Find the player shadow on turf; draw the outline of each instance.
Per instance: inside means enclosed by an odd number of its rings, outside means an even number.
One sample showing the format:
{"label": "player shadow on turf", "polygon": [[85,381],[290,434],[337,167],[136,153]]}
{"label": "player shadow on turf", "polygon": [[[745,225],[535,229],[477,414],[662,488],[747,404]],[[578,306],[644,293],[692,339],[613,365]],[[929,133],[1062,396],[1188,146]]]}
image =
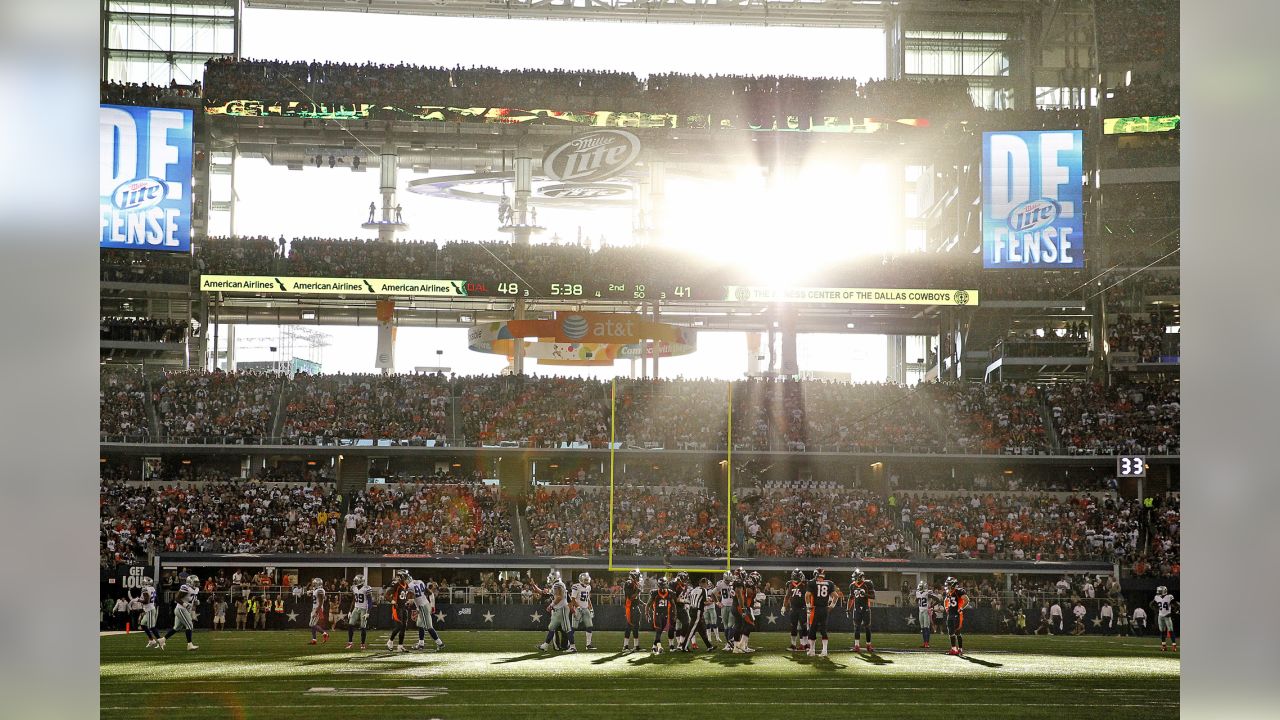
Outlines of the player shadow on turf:
{"label": "player shadow on turf", "polygon": [[549,651],[545,652],[539,651],[534,652],[518,656],[515,656],[492,662],[491,664],[506,664],[520,662],[530,660],[539,660],[552,658],[562,654],[560,651]]}
{"label": "player shadow on turf", "polygon": [[858,652],[860,653],[852,653],[853,657],[864,662],[875,665],[882,665],[893,664],[893,661],[874,653]]}
{"label": "player shadow on turf", "polygon": [[788,660],[797,664],[811,667],[817,670],[829,672],[848,668],[845,664],[836,662],[829,657],[815,656],[811,657],[806,654],[800,653],[789,653],[783,656]]}
{"label": "player shadow on turf", "polygon": [[971,663],[980,665],[985,667],[994,668],[1003,667],[1003,664],[982,660],[966,655],[962,655],[961,658]]}
{"label": "player shadow on turf", "polygon": [[634,653],[630,651],[621,651],[614,654],[605,656],[591,661],[592,664],[600,665],[605,664],[629,655]]}
{"label": "player shadow on turf", "polygon": [[724,652],[703,652],[691,656],[707,662],[728,666],[737,666],[751,664],[753,658],[751,654],[739,654]]}

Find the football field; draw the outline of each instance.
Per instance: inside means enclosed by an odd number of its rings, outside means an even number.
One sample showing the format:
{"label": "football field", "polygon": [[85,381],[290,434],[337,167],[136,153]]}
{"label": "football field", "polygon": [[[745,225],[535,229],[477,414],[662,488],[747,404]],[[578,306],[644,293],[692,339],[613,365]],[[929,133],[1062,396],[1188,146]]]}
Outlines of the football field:
{"label": "football field", "polygon": [[142,633],[101,637],[100,716],[115,718],[336,718],[542,718],[561,713],[580,719],[638,717],[700,709],[722,715],[745,710],[769,717],[807,706],[822,714],[855,710],[860,718],[932,717],[949,709],[973,718],[1167,717],[1178,712],[1180,663],[1176,654],[1161,652],[1154,638],[969,636],[967,657],[946,656],[946,636],[930,650],[919,650],[919,635],[877,636],[877,654],[848,652],[849,636],[832,639],[828,659],[785,652],[788,635],[763,632],[752,637],[755,654],[621,652],[621,632],[597,632],[594,641],[599,650],[573,654],[537,652],[542,633],[515,631],[443,632],[444,651],[386,652],[384,631],[370,632],[370,650],[344,650],[346,632],[334,633],[328,643],[310,647],[306,631],[197,632],[197,651],[187,652],[181,634],[172,637],[165,651],[147,649]]}

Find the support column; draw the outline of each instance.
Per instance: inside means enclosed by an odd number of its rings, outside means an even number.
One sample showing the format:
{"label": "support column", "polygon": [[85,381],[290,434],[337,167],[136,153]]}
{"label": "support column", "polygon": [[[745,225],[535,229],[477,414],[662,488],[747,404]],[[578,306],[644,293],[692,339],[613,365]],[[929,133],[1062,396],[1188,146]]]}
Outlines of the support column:
{"label": "support column", "polygon": [[665,160],[651,158],[649,162],[649,198],[650,202],[649,223],[649,229],[645,236],[648,243],[653,244],[660,244],[665,228]]}
{"label": "support column", "polygon": [[790,304],[784,304],[780,313],[781,351],[781,375],[788,377],[796,377],[799,373],[797,351],[797,334],[796,330],[797,318],[797,311],[795,306]]}
{"label": "support column", "polygon": [[367,221],[361,225],[363,229],[377,230],[379,242],[393,242],[397,232],[408,230],[408,226],[403,220],[401,209],[397,200],[398,164],[398,149],[389,143],[382,145],[379,155],[379,189],[381,208],[371,205]]}
{"label": "support column", "polygon": [[[513,374],[520,375],[524,375],[524,364],[525,356],[522,338],[514,338],[514,353],[512,363],[512,368]],[[526,306],[524,298],[519,297],[514,301],[514,320],[525,320]]]}
{"label": "support column", "polygon": [[513,240],[514,244],[529,245],[532,228],[529,219],[529,198],[531,194],[532,176],[532,159],[530,151],[525,143],[521,142],[517,148],[515,159],[515,200],[513,208]]}
{"label": "support column", "polygon": [[887,347],[887,357],[886,378],[887,382],[905,383],[905,335],[887,335],[886,339]]}

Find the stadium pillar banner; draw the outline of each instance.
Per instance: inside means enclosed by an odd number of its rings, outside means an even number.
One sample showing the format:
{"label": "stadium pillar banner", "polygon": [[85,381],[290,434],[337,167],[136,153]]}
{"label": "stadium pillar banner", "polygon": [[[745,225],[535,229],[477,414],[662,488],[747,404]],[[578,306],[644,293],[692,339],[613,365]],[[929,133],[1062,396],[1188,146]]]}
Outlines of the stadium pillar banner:
{"label": "stadium pillar banner", "polygon": [[428,280],[406,279],[254,276],[213,275],[201,275],[199,289],[203,292],[230,292],[237,293],[349,295],[390,295],[412,297],[466,297],[468,293],[465,280]]}
{"label": "stadium pillar banner", "polygon": [[1148,116],[1113,118],[1104,118],[1103,123],[1103,131],[1106,135],[1169,132],[1180,128],[1180,114],[1162,116]]}
{"label": "stadium pillar banner", "polygon": [[921,305],[977,306],[979,302],[979,290],[858,288],[771,287],[763,286],[727,286],[724,301],[729,302],[810,303]]}
{"label": "stadium pillar banner", "polygon": [[1084,267],[1084,251],[1082,187],[1082,130],[1061,131],[984,132],[982,149],[983,207],[983,266],[988,269],[1021,268],[1059,269]]}
{"label": "stadium pillar banner", "polygon": [[[636,315],[584,312],[558,313],[553,320],[517,320],[488,323],[471,328],[468,335],[468,348],[474,351],[514,356],[516,342],[522,342],[526,357],[539,360],[539,364],[560,365],[608,365],[618,358],[628,359],[677,356],[689,354],[696,350],[696,330],[650,321]],[[536,338],[529,342],[523,338]]]}
{"label": "stadium pillar banner", "polygon": [[126,249],[190,252],[190,243],[193,112],[189,110],[132,106],[100,105],[100,247]]}
{"label": "stadium pillar banner", "polygon": [[394,300],[380,300],[376,302],[377,333],[377,346],[375,362],[376,368],[394,371],[394,357],[395,329],[393,322],[395,304]]}

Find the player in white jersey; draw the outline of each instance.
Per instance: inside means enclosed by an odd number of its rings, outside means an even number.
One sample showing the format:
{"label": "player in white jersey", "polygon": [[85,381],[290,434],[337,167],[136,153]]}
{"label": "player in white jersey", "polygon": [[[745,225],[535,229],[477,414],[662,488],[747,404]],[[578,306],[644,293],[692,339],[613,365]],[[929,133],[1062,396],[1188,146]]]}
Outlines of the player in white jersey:
{"label": "player in white jersey", "polygon": [[366,583],[366,577],[362,574],[356,574],[353,579],[351,587],[353,604],[347,620],[348,628],[348,642],[345,649],[352,649],[354,641],[354,634],[356,627],[360,628],[361,637],[360,650],[366,649],[367,625],[372,600],[371,596],[372,590]]}
{"label": "player in white jersey", "polygon": [[573,629],[569,617],[569,602],[568,589],[562,580],[559,571],[551,570],[548,575],[547,580],[548,587],[547,591],[551,596],[551,601],[547,607],[550,617],[549,627],[544,642],[537,647],[541,651],[547,651],[555,636],[556,631],[561,630],[567,634],[568,652],[576,652]]}
{"label": "player in white jersey", "polygon": [[147,648],[159,647],[159,632],[155,628],[157,620],[156,594],[152,578],[144,576],[141,580],[142,587],[140,591],[139,600],[141,604],[141,613],[139,619],[139,624],[148,638]]}
{"label": "player in white jersey", "polygon": [[312,606],[309,621],[309,625],[311,632],[311,637],[309,644],[313,645],[317,644],[317,633],[321,635],[321,642],[328,642],[327,624],[326,593],[323,580],[319,578],[313,578],[308,593],[312,599]]}
{"label": "player in white jersey", "polygon": [[588,572],[582,572],[579,576],[578,581],[570,589],[570,596],[573,607],[573,613],[572,624],[575,631],[579,628],[583,628],[586,636],[586,650],[596,650],[592,642],[594,609],[591,600],[592,581]]}
{"label": "player in white jersey", "polygon": [[1161,650],[1166,651],[1166,639],[1172,643],[1172,650],[1177,652],[1177,637],[1174,618],[1173,616],[1179,606],[1173,595],[1169,593],[1166,586],[1158,586],[1155,597],[1151,604],[1157,610],[1157,625],[1161,640]]}
{"label": "player in white jersey", "polygon": [[921,580],[917,585],[915,595],[918,611],[918,620],[923,641],[921,648],[929,648],[932,629],[932,614],[931,609],[940,602],[941,597],[930,588],[925,581]]}
{"label": "player in white jersey", "polygon": [[433,615],[436,609],[436,590],[437,586],[435,582],[428,583],[417,579],[411,579],[408,586],[411,596],[416,608],[419,639],[413,649],[420,650],[425,649],[425,636],[428,632],[434,641],[437,651],[443,649],[444,645],[433,625]]}
{"label": "player in white jersey", "polygon": [[162,651],[165,647],[166,641],[180,630],[184,631],[187,639],[187,650],[195,650],[199,648],[193,642],[193,634],[195,615],[195,609],[199,604],[198,596],[199,580],[198,576],[192,574],[187,576],[186,581],[180,586],[174,609],[174,626],[163,636],[158,638],[158,646]]}
{"label": "player in white jersey", "polygon": [[725,634],[725,640],[724,651],[731,651],[736,640],[735,625],[733,613],[734,597],[733,576],[732,572],[725,572],[721,580],[717,582],[714,588],[715,595],[719,600],[721,625]]}

